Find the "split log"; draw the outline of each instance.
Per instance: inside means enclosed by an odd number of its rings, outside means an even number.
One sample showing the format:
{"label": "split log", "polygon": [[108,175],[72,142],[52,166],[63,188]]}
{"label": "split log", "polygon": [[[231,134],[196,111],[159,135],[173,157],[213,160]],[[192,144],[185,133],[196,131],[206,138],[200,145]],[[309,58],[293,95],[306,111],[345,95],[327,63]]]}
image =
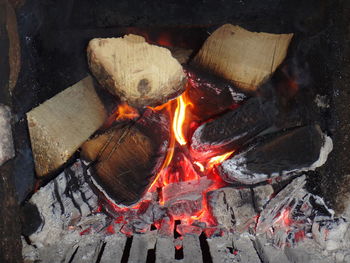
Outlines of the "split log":
{"label": "split log", "polygon": [[202,157],[207,158],[230,151],[235,150],[254,137],[271,126],[277,113],[277,109],[273,103],[260,98],[251,98],[244,104],[237,109],[229,112],[219,117],[200,126],[193,134],[191,146],[192,156],[200,160]]}
{"label": "split log", "polygon": [[322,133],[321,129],[316,124],[298,128],[278,134],[272,134],[261,138],[247,146],[231,158],[223,162],[219,167],[219,173],[224,180],[231,183],[237,181],[246,184],[255,184],[266,180],[272,178],[280,176],[291,175],[304,171],[314,170],[318,167],[322,166],[326,161],[329,154],[333,148],[332,141],[329,137]]}
{"label": "split log", "polygon": [[173,57],[168,49],[153,45],[148,44],[143,37],[131,34],[120,38],[96,39],[91,40],[88,46],[87,52],[90,69],[101,85],[130,105],[139,108],[146,106],[155,106],[164,103],[170,99],[175,97],[184,91],[185,75],[179,62]]}
{"label": "split log", "polygon": [[201,120],[206,120],[209,118],[222,113],[229,109],[235,108],[240,104],[246,99],[248,98],[248,94],[243,93],[235,87],[230,83],[207,73],[201,72],[192,68],[187,70],[188,80],[191,87],[187,89],[186,94],[191,102],[195,107],[190,108],[193,113]]}
{"label": "split log", "polygon": [[238,26],[227,24],[222,26],[214,32],[211,35],[205,42],[203,46],[192,62],[193,64],[212,72],[219,76],[231,81],[240,87],[249,90],[255,90],[266,78],[272,74],[285,58],[289,44],[294,34],[274,34],[250,32]]}
{"label": "split log", "polygon": [[[168,130],[169,124],[165,116],[158,114],[154,114],[152,110],[147,110],[139,120],[135,123],[124,126],[113,127],[105,133],[94,138],[86,142],[82,147],[82,157],[88,160],[96,162],[91,169],[94,182],[101,192],[116,203],[121,203],[125,205],[129,205],[139,201],[157,173],[163,162],[166,154],[167,149],[169,132]],[[157,129],[157,134],[153,131]]]}
{"label": "split log", "polygon": [[91,76],[86,78],[58,94],[54,97],[27,113],[28,125],[37,176],[43,176],[55,171],[68,160],[71,156],[80,146],[85,141],[103,124],[106,118],[106,112],[103,105],[95,91]]}

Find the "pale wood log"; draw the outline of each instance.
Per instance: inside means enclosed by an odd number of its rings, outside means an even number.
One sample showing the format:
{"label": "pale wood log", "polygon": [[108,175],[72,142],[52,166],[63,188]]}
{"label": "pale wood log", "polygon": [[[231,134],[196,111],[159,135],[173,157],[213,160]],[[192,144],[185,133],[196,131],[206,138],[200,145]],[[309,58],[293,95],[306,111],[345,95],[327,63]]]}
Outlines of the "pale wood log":
{"label": "pale wood log", "polygon": [[86,78],[58,94],[54,97],[35,108],[27,113],[27,117],[30,136],[36,171],[37,176],[44,176],[54,171],[67,161],[71,156],[80,146],[85,141],[103,124],[107,116],[106,111],[103,105],[95,91],[91,76]]}
{"label": "pale wood log", "polygon": [[153,106],[161,104],[178,95],[184,90],[185,76],[181,65],[171,54],[170,50],[154,45],[148,44],[143,37],[132,34],[119,38],[92,39],[89,43],[87,50],[88,60],[91,71],[102,86],[106,88],[113,94],[121,98],[121,100],[126,101],[129,105],[140,108],[148,105]]}
{"label": "pale wood log", "polygon": [[244,89],[251,90],[255,90],[265,79],[271,75],[282,62],[286,56],[289,44],[294,34],[277,34],[250,32],[240,27],[229,24],[225,24],[215,31],[206,41],[194,59],[192,63],[230,81]]}

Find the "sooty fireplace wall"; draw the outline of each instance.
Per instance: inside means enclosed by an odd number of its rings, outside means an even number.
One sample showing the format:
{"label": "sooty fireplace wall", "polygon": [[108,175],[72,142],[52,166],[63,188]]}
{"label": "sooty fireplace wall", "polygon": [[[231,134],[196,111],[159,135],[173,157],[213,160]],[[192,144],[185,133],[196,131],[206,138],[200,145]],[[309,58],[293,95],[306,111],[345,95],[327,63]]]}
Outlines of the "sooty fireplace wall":
{"label": "sooty fireplace wall", "polygon": [[[297,67],[308,72],[305,76],[311,90],[305,93],[319,94],[330,105],[321,110],[315,109],[318,120],[324,130],[333,138],[334,149],[327,164],[309,177],[308,186],[311,191],[324,197],[339,214],[343,213],[348,205],[350,176],[348,151],[350,144],[348,134],[350,127],[350,113],[348,109],[350,94],[348,90],[349,77],[349,44],[350,38],[348,12],[350,7],[347,1],[278,1],[190,1],[77,1],[2,1],[0,7],[0,51],[2,55],[0,87],[0,103],[10,106],[14,115],[13,130],[16,149],[16,157],[1,166],[0,202],[3,216],[0,223],[1,253],[1,262],[20,262],[20,236],[21,228],[19,205],[35,187],[34,167],[25,117],[26,112],[78,81],[88,72],[85,53],[87,43],[91,38],[122,35],[133,27],[155,32],[173,32],[182,36],[180,40],[186,48],[198,49],[207,36],[218,25],[229,23],[240,25],[250,30],[277,33],[294,32],[295,36],[289,56],[289,61],[298,60]],[[25,209],[20,209],[24,219],[28,217]],[[313,101],[305,101],[307,105]],[[24,220],[27,225],[30,220]]]}

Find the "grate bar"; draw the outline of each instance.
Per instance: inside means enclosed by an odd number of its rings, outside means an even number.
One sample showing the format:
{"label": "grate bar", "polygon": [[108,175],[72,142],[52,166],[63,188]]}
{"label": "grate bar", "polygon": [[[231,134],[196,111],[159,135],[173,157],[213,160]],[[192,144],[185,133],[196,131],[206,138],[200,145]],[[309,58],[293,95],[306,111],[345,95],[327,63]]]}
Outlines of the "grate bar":
{"label": "grate bar", "polygon": [[77,252],[71,262],[74,263],[92,263],[96,262],[101,248],[103,244],[103,242],[99,239],[95,239],[93,240],[89,239],[84,242],[85,241],[80,242],[84,244],[80,244]]}
{"label": "grate bar", "polygon": [[130,256],[128,262],[131,263],[144,263],[146,262],[147,254],[149,249],[154,249],[156,241],[156,239],[157,231],[153,231],[143,234],[136,234],[133,236],[133,240],[130,252]]}
{"label": "grate bar", "polygon": [[105,248],[101,257],[100,263],[117,263],[121,262],[123,251],[127,237],[124,235],[113,234],[113,235],[108,236],[104,239],[106,243]]}
{"label": "grate bar", "polygon": [[256,249],[254,247],[253,243],[249,237],[245,236],[235,236],[233,239],[233,243],[234,247],[237,251],[237,255],[240,259],[240,261],[238,262],[245,263],[261,263],[261,261],[258,254],[257,253]]}
{"label": "grate bar", "polygon": [[174,242],[172,237],[159,237],[157,238],[156,249],[156,263],[171,263],[175,261],[174,255],[175,257],[175,251]]}
{"label": "grate bar", "polygon": [[201,251],[199,237],[194,235],[185,235],[183,238],[183,242],[184,258],[183,262],[186,263],[202,263],[202,253]]}

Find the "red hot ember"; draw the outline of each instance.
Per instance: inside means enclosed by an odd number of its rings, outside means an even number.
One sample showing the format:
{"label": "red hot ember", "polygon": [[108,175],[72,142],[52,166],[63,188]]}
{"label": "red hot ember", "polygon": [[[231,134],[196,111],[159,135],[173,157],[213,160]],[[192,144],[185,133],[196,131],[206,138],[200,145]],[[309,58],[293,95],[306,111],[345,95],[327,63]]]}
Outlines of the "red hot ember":
{"label": "red hot ember", "polygon": [[[112,213],[123,226],[121,231],[129,235],[133,232],[145,232],[153,224],[160,229],[166,217],[171,225],[176,220],[181,220],[182,224],[178,228],[180,232],[198,228],[207,233],[219,233],[218,229],[242,231],[253,226],[259,217],[258,213],[269,200],[273,190],[267,190],[266,196],[258,196],[264,193],[259,186],[256,193],[252,196],[249,189],[244,190],[234,189],[225,191],[223,197],[244,210],[229,210],[223,219],[220,211],[215,210],[213,201],[218,202],[224,200],[213,198],[216,190],[229,185],[226,181],[233,184],[234,180],[226,180],[227,172],[221,164],[227,160],[234,159],[236,155],[245,151],[245,141],[250,141],[258,135],[260,145],[265,142],[264,136],[259,137],[258,134],[272,126],[278,114],[277,110],[278,106],[272,101],[259,95],[249,99],[252,94],[248,95],[240,92],[230,84],[220,80],[208,78],[203,73],[187,70],[187,76],[188,80],[185,92],[177,98],[154,108],[148,107],[147,111],[151,110],[153,114],[167,116],[171,124],[167,151],[163,163],[155,176],[143,198],[137,204],[127,207],[116,204],[112,201],[108,201],[108,211]],[[138,120],[142,122],[142,114],[126,104],[121,104],[114,117],[117,122],[123,119]],[[289,207],[279,212],[274,219],[273,224],[287,228],[294,223],[291,218]],[[289,144],[276,132],[277,141],[273,141],[273,136],[268,136],[267,141],[277,142],[282,145]],[[318,157],[320,149],[324,143],[320,137],[319,144],[313,148],[314,155]],[[209,137],[205,133],[206,125],[213,128]],[[303,232],[295,232],[295,239],[301,239]],[[264,147],[269,151],[277,155],[276,149]],[[248,170],[244,163],[244,158],[240,158],[243,169]],[[291,160],[290,165],[294,168],[299,166]],[[301,160],[306,166],[311,160]],[[271,178],[266,175],[265,181],[270,182]],[[205,144],[201,142],[203,136],[207,140]],[[254,151],[248,143],[248,151]],[[214,135],[218,127],[222,130]],[[216,141],[211,141],[211,135]],[[254,178],[244,174],[248,178]]]}

